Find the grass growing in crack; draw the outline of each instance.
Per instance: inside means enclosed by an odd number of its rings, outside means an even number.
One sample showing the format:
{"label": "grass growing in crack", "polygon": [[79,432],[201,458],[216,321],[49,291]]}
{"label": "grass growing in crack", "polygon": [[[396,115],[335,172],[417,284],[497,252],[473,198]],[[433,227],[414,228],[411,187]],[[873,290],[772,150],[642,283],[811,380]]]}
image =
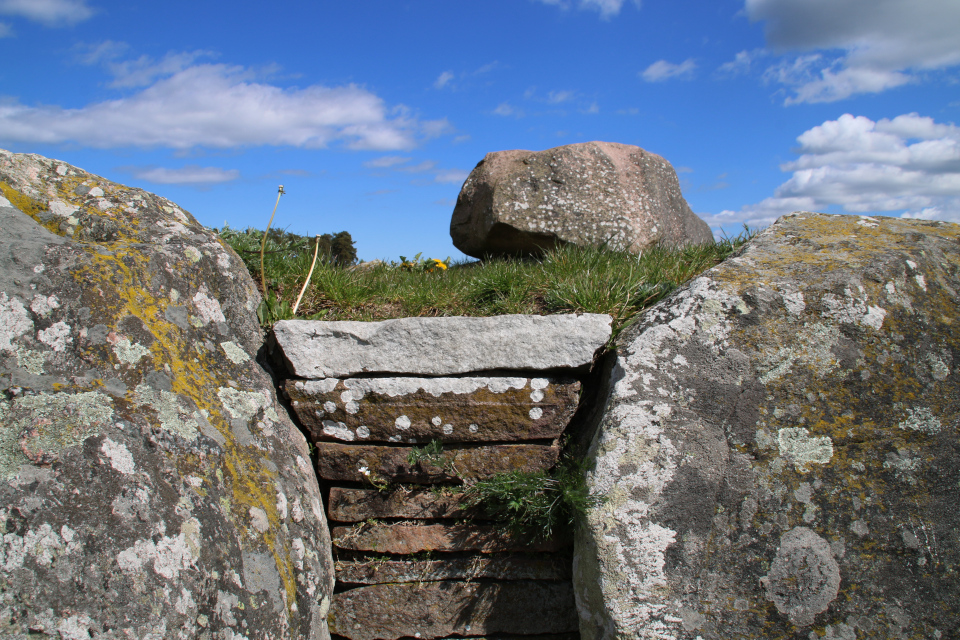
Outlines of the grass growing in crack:
{"label": "grass growing in crack", "polygon": [[600,497],[590,495],[585,480],[583,463],[566,457],[552,472],[544,471],[531,472],[515,471],[498,474],[490,478],[475,482],[465,489],[465,508],[476,507],[488,518],[499,522],[512,534],[537,540],[544,540],[584,519],[588,510],[603,502]]}
{"label": "grass growing in crack", "polygon": [[[631,323],[642,310],[656,303],[676,287],[725,259],[756,234],[747,230],[739,236],[715,243],[678,248],[652,247],[638,255],[602,247],[561,246],[536,259],[494,259],[457,263],[435,260],[388,262],[381,261],[355,266],[332,260],[320,260],[301,301],[298,317],[311,319],[368,321],[415,316],[487,316],[505,314],[547,314],[577,312],[607,313],[614,317],[614,335]],[[279,319],[292,317],[292,307],[311,265],[313,246],[278,235],[267,243],[264,280],[268,293],[261,321],[267,327]],[[251,229],[244,232],[224,228],[220,236],[238,251],[256,280],[260,281],[259,249],[264,233]],[[448,268],[428,268],[441,262]]]}

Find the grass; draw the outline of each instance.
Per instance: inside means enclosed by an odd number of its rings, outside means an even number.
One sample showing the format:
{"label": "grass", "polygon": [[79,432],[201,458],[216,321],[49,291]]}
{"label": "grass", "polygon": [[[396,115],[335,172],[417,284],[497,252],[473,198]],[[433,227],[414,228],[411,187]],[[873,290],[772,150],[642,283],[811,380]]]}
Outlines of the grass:
{"label": "grass", "polygon": [[[476,262],[446,263],[444,268],[434,268],[438,260],[382,262],[343,267],[324,260],[318,263],[302,300],[297,317],[306,319],[370,321],[413,316],[485,316],[505,314],[547,314],[577,312],[606,313],[614,317],[614,335],[630,324],[642,310],[654,304],[678,286],[728,257],[755,234],[746,229],[740,236],[711,244],[672,248],[657,245],[638,255],[602,247],[561,246],[537,259],[493,259]],[[313,248],[309,243],[284,242],[268,237],[264,249],[264,274],[260,269],[260,248],[264,233],[253,228],[242,232],[224,227],[219,234],[238,252],[256,282],[263,281],[267,289],[260,315],[264,326],[291,316],[292,307],[311,267]]]}

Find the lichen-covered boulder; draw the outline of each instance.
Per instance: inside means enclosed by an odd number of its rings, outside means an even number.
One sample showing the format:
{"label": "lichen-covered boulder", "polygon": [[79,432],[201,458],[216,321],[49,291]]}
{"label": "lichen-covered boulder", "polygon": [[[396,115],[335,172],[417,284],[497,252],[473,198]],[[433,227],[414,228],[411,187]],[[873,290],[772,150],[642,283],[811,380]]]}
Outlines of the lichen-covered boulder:
{"label": "lichen-covered boulder", "polygon": [[589,485],[607,501],[592,512],[576,543],[574,574],[583,638],[729,639],[734,638],[951,638],[960,636],[960,379],[960,226],[951,223],[799,213],[781,219],[753,240],[742,254],[711,269],[647,313],[640,322],[620,336],[612,392],[592,446]]}
{"label": "lichen-covered boulder", "polygon": [[513,150],[488,153],[470,174],[462,187],[451,219],[450,232],[453,245],[470,256],[536,254],[555,246],[570,243],[582,246],[606,244],[612,247],[638,252],[658,242],[670,245],[713,242],[713,237],[708,225],[693,213],[682,195],[676,172],[667,160],[633,145],[596,141],[563,146],[539,152]]}
{"label": "lichen-covered boulder", "polygon": [[260,297],[239,259],[220,239],[167,199],[110,182],[58,161],[0,151],[0,522],[0,636],[7,638],[200,638],[233,639],[324,638],[333,577],[328,533],[306,443],[277,401],[271,379],[255,359],[262,342],[254,311]]}

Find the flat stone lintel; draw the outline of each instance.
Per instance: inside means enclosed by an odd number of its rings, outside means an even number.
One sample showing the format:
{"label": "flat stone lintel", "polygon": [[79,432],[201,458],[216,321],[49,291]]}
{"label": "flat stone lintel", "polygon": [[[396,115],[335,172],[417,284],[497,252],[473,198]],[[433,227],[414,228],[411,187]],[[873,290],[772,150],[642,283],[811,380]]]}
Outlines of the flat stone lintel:
{"label": "flat stone lintel", "polygon": [[331,521],[344,522],[358,522],[373,518],[436,519],[462,518],[475,516],[477,510],[466,506],[466,502],[462,493],[444,489],[400,488],[388,491],[334,487],[330,489],[328,514]]}

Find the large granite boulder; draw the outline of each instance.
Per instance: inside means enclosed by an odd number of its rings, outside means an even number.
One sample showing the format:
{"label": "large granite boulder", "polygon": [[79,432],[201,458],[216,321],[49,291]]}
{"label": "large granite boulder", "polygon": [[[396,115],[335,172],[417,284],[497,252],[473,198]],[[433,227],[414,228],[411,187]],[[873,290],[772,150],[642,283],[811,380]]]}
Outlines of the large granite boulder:
{"label": "large granite boulder", "polygon": [[516,150],[488,153],[469,175],[461,190],[451,219],[450,234],[456,247],[470,256],[535,254],[560,244],[595,245],[606,243],[612,247],[638,252],[656,243],[672,245],[713,242],[709,226],[694,214],[682,196],[677,175],[668,161],[637,146],[605,142],[589,142],[564,146],[539,152]]}
{"label": "large granite boulder", "polygon": [[960,379],[960,225],[939,222],[797,213],[778,221],[752,241],[741,255],[718,265],[660,304],[620,336],[614,386],[591,450],[590,487],[607,502],[593,511],[577,542],[574,571],[583,638],[729,639],[734,638],[960,638]]}
{"label": "large granite boulder", "polygon": [[277,401],[271,378],[255,359],[263,341],[254,313],[260,297],[239,258],[218,238],[172,202],[149,193],[110,182],[58,161],[0,151],[0,484],[0,636],[7,638],[211,638],[222,639],[327,638],[326,616],[332,594],[333,572],[328,532],[306,442]]}

